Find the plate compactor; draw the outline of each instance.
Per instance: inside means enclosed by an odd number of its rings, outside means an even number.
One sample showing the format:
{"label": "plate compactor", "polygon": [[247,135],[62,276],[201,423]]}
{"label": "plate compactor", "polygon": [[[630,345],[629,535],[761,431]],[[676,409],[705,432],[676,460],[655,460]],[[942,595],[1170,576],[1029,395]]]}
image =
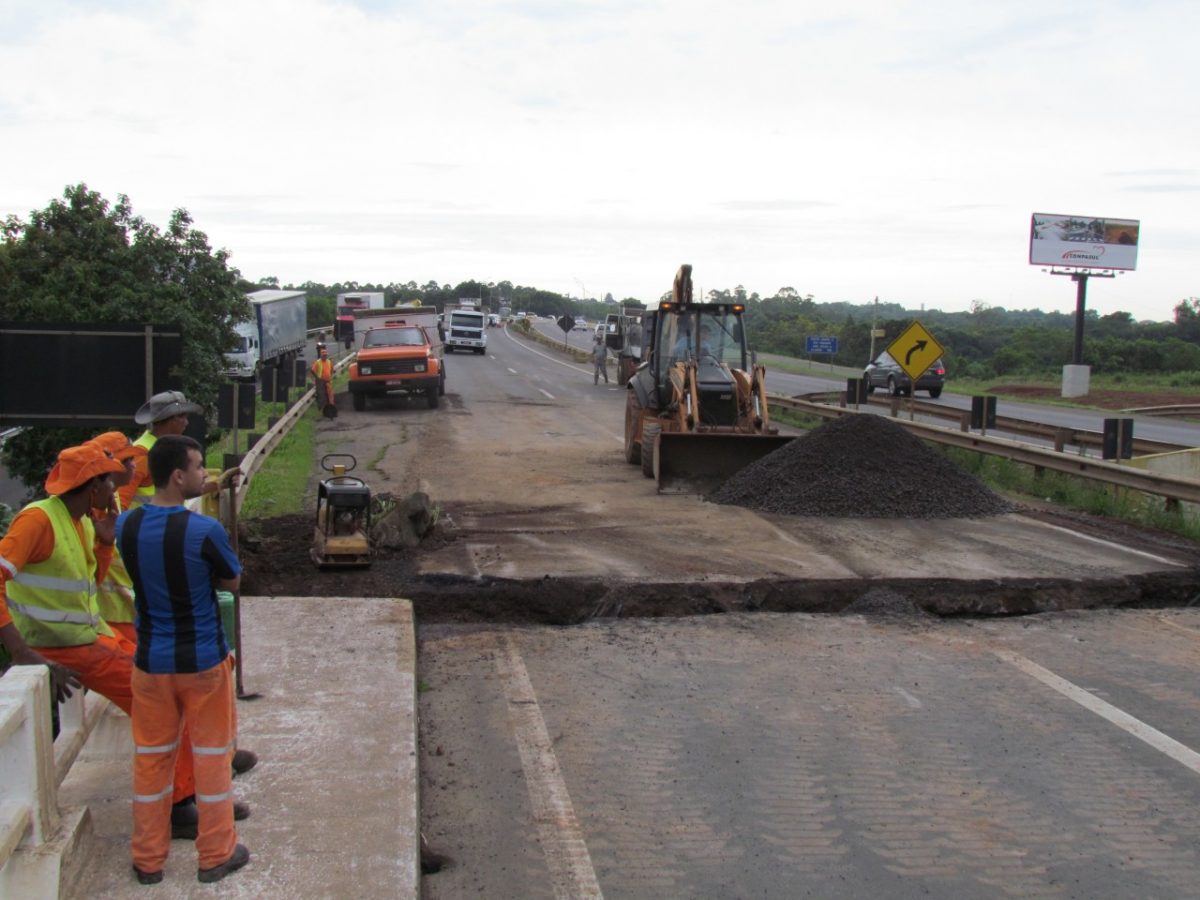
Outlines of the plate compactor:
{"label": "plate compactor", "polygon": [[319,483],[312,555],[318,567],[361,567],[370,565],[371,557],[369,540],[371,507],[371,493],[364,481],[347,473],[356,467],[356,458],[349,454],[328,454],[321,459],[321,468],[333,475]]}

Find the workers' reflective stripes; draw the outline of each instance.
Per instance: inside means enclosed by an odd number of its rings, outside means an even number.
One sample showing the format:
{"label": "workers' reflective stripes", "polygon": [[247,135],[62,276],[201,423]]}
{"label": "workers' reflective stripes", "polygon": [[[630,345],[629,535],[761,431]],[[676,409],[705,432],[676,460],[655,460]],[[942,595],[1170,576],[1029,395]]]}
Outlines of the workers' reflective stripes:
{"label": "workers' reflective stripes", "polygon": [[136,746],[136,753],[141,754],[153,754],[170,752],[176,749],[178,745],[178,740],[168,745],[150,746]]}
{"label": "workers' reflective stripes", "polygon": [[151,794],[147,795],[134,793],[134,802],[149,803],[158,802],[171,796],[174,790],[173,785],[170,785],[162,791],[156,794]]}
{"label": "workers' reflective stripes", "polygon": [[50,610],[39,607],[14,602],[10,599],[7,604],[9,610],[16,611],[32,619],[45,622],[58,623],[82,624],[96,627],[101,622],[101,618],[87,613],[56,610]]}
{"label": "workers' reflective stripes", "polygon": [[68,579],[25,572],[19,572],[13,576],[13,581],[31,588],[40,588],[71,593],[87,592],[92,593],[95,589],[94,582],[88,579]]}
{"label": "workers' reflective stripes", "polygon": [[231,792],[227,791],[220,794],[203,794],[199,793],[195,794],[197,802],[212,803],[218,803],[231,798]]}
{"label": "workers' reflective stripes", "polygon": [[129,587],[117,583],[109,579],[100,584],[100,589],[112,593],[117,593],[132,600],[133,594]]}
{"label": "workers' reflective stripes", "polygon": [[16,566],[2,556],[0,556],[0,565],[9,572],[10,577],[15,577],[18,573]]}
{"label": "workers' reflective stripes", "polygon": [[202,747],[193,745],[193,751],[194,755],[220,755],[231,752],[234,749],[232,745],[228,745],[221,747]]}

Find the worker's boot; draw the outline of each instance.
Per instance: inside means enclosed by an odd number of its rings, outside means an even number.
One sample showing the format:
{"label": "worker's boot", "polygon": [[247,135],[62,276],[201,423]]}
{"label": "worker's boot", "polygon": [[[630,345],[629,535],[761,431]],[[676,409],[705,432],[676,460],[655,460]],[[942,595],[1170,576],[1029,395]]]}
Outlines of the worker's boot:
{"label": "worker's boot", "polygon": [[[171,840],[195,840],[198,833],[199,816],[194,795],[172,805],[171,817]],[[234,821],[240,821],[250,817],[250,808],[248,804],[242,801],[233,801]]]}
{"label": "worker's boot", "polygon": [[198,869],[198,881],[205,883],[216,882],[246,865],[250,859],[249,850],[243,845],[238,843],[229,859],[224,863],[208,869]]}
{"label": "worker's boot", "polygon": [[237,749],[233,755],[232,764],[232,771],[234,776],[242,775],[252,769],[258,763],[258,757],[254,752],[249,750]]}

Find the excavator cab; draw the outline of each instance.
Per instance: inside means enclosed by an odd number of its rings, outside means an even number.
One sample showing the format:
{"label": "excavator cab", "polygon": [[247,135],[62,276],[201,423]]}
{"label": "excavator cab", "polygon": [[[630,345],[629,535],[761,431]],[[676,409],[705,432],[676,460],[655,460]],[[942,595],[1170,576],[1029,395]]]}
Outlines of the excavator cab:
{"label": "excavator cab", "polygon": [[641,464],[644,474],[655,479],[659,492],[705,491],[716,487],[736,471],[790,440],[769,426],[763,366],[757,365],[747,348],[743,323],[744,305],[739,303],[696,303],[692,301],[691,266],[684,265],[676,275],[671,296],[642,317],[642,362],[628,384],[625,445],[626,460]]}

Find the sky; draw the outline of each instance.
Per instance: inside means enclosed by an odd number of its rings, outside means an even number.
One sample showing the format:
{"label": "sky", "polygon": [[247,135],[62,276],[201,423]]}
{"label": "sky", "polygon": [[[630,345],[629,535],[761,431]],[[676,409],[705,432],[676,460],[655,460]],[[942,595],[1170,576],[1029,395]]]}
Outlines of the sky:
{"label": "sky", "polygon": [[1028,264],[1030,217],[1035,212],[1141,220],[1137,271],[1088,283],[1088,308],[1168,321],[1177,302],[1200,292],[1190,268],[1200,247],[1200,74],[1194,59],[1200,4],[1186,0],[840,2],[664,0],[88,0],[0,1],[0,216],[26,217],[81,181],[111,200],[127,194],[136,213],[161,226],[181,206],[245,277],[290,283],[510,281],[577,297],[659,298],[685,261],[699,290],[744,288],[767,297],[788,286],[821,302],[897,302],[914,309],[966,310],[975,302],[1012,309],[1074,310],[1075,284]]}

